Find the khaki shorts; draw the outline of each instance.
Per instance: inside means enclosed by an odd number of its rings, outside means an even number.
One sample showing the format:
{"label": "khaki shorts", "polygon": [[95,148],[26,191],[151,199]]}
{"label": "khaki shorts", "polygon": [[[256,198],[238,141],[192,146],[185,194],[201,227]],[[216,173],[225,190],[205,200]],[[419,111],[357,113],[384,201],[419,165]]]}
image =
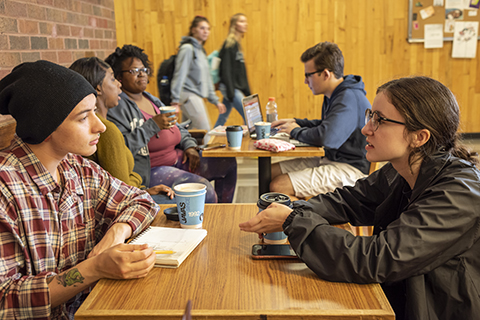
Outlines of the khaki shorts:
{"label": "khaki shorts", "polygon": [[348,164],[339,162],[333,162],[324,157],[312,157],[308,158],[298,158],[279,162],[282,173],[287,173],[292,183],[295,192],[295,196],[301,198],[309,197],[324,193],[331,192],[340,187],[347,186],[353,186],[356,180],[368,176],[356,168]]}

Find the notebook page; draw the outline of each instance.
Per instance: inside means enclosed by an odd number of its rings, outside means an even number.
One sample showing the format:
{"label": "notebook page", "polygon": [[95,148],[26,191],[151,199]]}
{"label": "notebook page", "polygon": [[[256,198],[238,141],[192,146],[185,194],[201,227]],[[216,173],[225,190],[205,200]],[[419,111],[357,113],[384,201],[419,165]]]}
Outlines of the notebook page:
{"label": "notebook page", "polygon": [[172,254],[157,254],[156,259],[156,265],[160,266],[164,265],[178,267],[195,248],[205,237],[207,234],[207,230],[203,229],[191,229],[171,228],[151,226],[131,242],[133,244],[147,244],[155,250],[170,250],[175,252]]}

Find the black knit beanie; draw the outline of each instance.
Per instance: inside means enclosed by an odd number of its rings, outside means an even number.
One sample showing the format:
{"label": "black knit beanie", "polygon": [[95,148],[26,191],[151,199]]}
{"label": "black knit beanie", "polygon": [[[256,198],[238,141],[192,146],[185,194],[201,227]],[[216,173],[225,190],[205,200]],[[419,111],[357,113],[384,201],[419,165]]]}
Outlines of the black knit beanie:
{"label": "black knit beanie", "polygon": [[42,142],[57,129],[75,107],[87,96],[96,92],[92,86],[78,73],[62,66],[46,61],[40,60],[35,62],[23,63],[14,68],[11,73],[0,81],[0,114],[11,114],[17,123],[15,132],[25,142],[31,144],[38,144]]}

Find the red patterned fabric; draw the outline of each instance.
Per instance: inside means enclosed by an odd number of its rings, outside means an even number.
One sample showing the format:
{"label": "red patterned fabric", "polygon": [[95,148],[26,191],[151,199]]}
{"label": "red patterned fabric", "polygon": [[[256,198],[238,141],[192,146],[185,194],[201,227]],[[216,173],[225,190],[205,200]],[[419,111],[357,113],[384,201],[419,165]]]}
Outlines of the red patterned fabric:
{"label": "red patterned fabric", "polygon": [[294,145],[288,142],[282,140],[276,139],[260,139],[262,140],[257,140],[254,144],[255,147],[260,149],[267,150],[273,152],[280,152],[295,149]]}

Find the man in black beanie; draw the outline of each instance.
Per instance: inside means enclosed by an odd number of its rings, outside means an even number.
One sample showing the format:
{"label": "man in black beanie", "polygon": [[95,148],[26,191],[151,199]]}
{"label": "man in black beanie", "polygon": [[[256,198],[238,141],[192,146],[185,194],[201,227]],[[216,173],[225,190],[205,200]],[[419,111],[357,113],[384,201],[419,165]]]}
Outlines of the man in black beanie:
{"label": "man in black beanie", "polygon": [[158,212],[158,207],[146,192],[130,186],[111,176],[96,164],[78,155],[88,156],[96,151],[99,135],[106,128],[95,114],[95,90],[81,75],[64,67],[45,61],[20,64],[8,75],[0,81],[0,113],[12,115],[17,120],[16,135],[10,146],[0,152],[0,277],[1,285],[0,306],[4,318],[10,319],[73,319],[74,314],[85,297],[84,291],[101,278],[122,279],[144,277],[154,265],[155,257],[153,250],[145,245],[124,244],[125,240],[136,235],[149,225]]}

